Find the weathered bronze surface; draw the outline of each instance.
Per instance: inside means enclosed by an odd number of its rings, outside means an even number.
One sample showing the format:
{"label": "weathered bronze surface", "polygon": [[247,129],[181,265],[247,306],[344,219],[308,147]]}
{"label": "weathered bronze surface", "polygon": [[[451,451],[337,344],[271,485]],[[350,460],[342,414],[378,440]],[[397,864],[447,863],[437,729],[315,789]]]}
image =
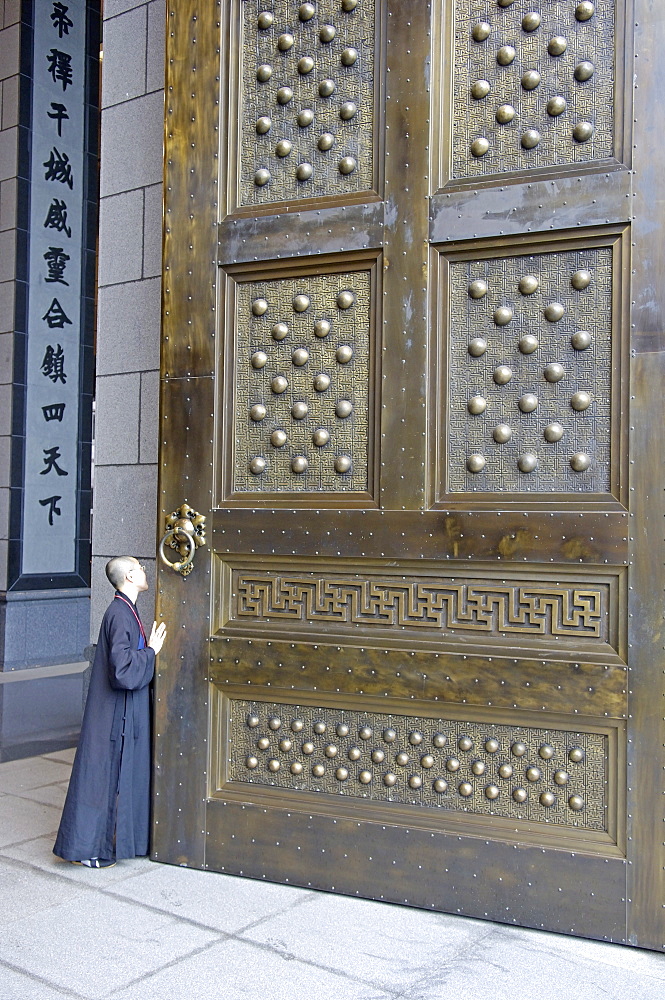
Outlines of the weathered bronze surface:
{"label": "weathered bronze surface", "polygon": [[665,250],[653,236],[665,224],[656,186],[665,166],[651,137],[663,131],[663,19],[650,16],[650,0],[532,5],[379,0],[210,4],[184,0],[169,6],[160,518],[185,497],[208,519],[210,551],[201,549],[190,578],[162,570],[158,609],[177,635],[162,660],[156,688],[154,857],[162,860],[662,949],[664,749],[662,606],[662,420]]}

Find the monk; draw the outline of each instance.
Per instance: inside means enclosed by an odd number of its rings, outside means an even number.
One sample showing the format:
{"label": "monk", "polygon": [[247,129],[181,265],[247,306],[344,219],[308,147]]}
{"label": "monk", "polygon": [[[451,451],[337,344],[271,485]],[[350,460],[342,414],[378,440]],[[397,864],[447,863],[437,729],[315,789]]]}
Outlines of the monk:
{"label": "monk", "polygon": [[166,634],[165,624],[154,624],[148,639],[136,609],[137,594],[148,590],[145,568],[134,557],[120,556],[109,560],[105,573],[115,590],[114,598],[105,613],[100,629],[76,756],[53,854],[66,860],[92,868],[111,868],[118,859],[147,855],[149,848],[151,735],[151,683],[154,673],[156,656],[161,650]]}

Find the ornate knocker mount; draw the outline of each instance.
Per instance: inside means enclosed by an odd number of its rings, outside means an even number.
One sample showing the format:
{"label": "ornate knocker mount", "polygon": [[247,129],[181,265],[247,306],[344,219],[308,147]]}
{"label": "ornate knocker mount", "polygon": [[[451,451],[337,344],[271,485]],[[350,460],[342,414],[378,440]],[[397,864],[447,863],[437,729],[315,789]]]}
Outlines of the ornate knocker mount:
{"label": "ornate knocker mount", "polygon": [[[197,512],[185,501],[180,507],[165,518],[166,532],[159,545],[159,555],[162,562],[183,576],[189,575],[193,568],[193,560],[196,550],[206,544],[205,533],[205,517]],[[167,546],[176,551],[181,557],[179,561],[173,562],[166,557],[165,550]]]}

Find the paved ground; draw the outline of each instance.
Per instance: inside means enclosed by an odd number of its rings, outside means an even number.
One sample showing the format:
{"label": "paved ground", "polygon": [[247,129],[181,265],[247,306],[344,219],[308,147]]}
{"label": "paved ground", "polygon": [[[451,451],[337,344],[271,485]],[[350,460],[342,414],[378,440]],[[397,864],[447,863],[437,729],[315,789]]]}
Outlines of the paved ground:
{"label": "paved ground", "polygon": [[246,1000],[570,1000],[665,1000],[665,955],[368,901],[135,860],[105,871],[84,870],[55,859],[51,852],[74,751],[0,764],[0,1000]]}

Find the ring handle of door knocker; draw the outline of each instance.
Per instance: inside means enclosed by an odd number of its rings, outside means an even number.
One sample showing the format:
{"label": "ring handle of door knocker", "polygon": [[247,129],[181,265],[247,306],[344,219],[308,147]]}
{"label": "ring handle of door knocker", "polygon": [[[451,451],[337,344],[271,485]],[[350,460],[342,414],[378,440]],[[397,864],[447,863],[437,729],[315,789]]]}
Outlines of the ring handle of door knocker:
{"label": "ring handle of door knocker", "polygon": [[[166,531],[159,545],[159,556],[163,564],[185,577],[189,575],[193,568],[193,560],[197,549],[206,544],[205,533],[205,516],[200,514],[185,501],[180,507],[170,513],[165,519],[165,527]],[[166,557],[166,546],[177,551],[181,557],[179,561],[173,563]]]}
{"label": "ring handle of door knocker", "polygon": [[[159,551],[159,555],[163,564],[180,573],[186,575],[191,571],[193,558],[196,551],[196,543],[193,535],[179,529],[171,528],[166,533],[160,542]],[[189,550],[185,559],[177,562],[172,562],[166,557],[165,550],[165,545],[171,538],[187,544]]]}

